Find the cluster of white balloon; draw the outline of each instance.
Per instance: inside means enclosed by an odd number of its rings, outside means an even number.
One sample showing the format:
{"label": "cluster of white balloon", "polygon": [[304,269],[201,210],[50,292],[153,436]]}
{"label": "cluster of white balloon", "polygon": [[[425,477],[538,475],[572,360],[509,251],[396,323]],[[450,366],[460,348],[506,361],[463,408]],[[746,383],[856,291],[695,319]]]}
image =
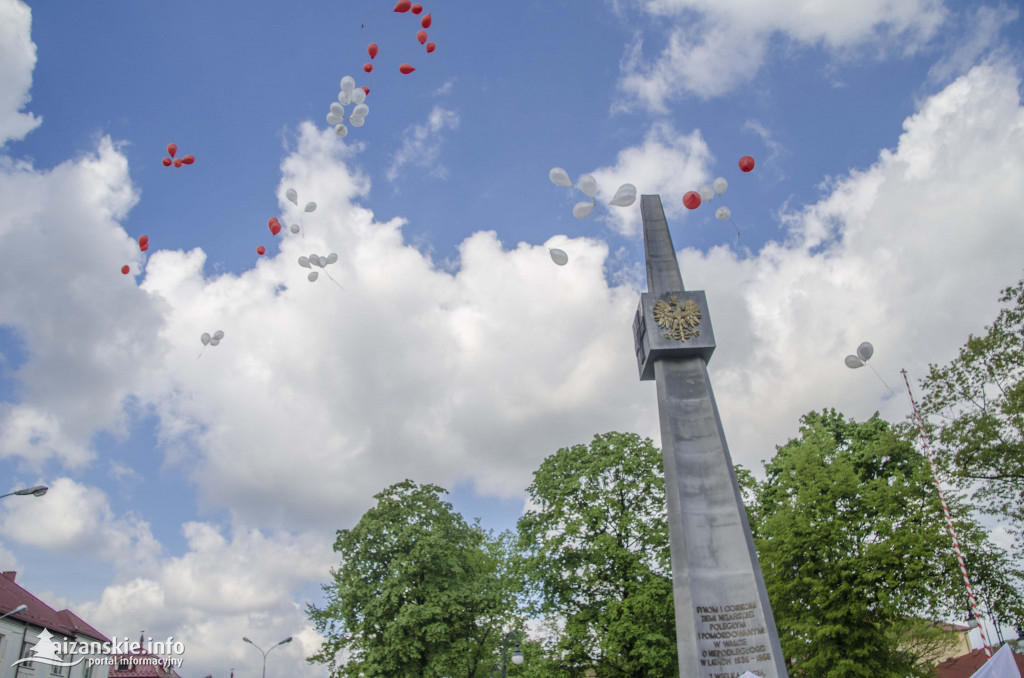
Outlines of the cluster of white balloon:
{"label": "cluster of white balloon", "polygon": [[[335,252],[324,257],[314,253],[309,255],[308,257],[304,256],[299,257],[298,264],[302,267],[310,269],[314,266],[318,267],[323,270],[324,274],[336,284],[340,287],[342,286],[326,271],[326,266],[334,263],[338,260],[338,256]],[[310,282],[315,282],[318,278],[319,272],[311,270],[307,277]]]}
{"label": "cluster of white balloon", "polygon": [[224,337],[224,333],[221,329],[211,334],[207,333],[203,333],[200,338],[204,348],[201,351],[197,359],[201,356],[206,346],[217,346]]}
{"label": "cluster of white balloon", "polygon": [[[306,203],[299,217],[300,224],[293,224],[290,226],[290,230],[293,234],[302,232],[304,238],[304,231],[300,225],[302,221],[302,214],[314,212],[317,208],[317,204],[311,201]],[[294,188],[290,188],[286,190],[286,198],[298,207],[298,195]]]}
{"label": "cluster of white balloon", "polygon": [[[591,200],[578,202],[573,206],[573,216],[582,219],[588,217],[596,205],[597,182],[591,174],[585,174],[580,176],[576,186]],[[622,184],[608,204],[623,207],[632,205],[636,198],[636,187],[631,184]],[[552,182],[557,185],[569,187],[574,186],[564,168],[556,167],[550,170],[549,177]]]}
{"label": "cluster of white balloon", "polygon": [[353,76],[345,75],[340,82],[341,91],[338,96],[338,101],[332,103],[326,119],[329,124],[334,126],[335,132],[338,137],[345,137],[349,131],[345,124],[345,111],[344,106],[354,103],[354,107],[348,119],[349,124],[354,127],[360,127],[364,124],[364,120],[369,111],[369,106],[364,102],[368,91],[363,88],[356,88]]}
{"label": "cluster of white balloon", "polygon": [[874,368],[873,366],[868,363],[873,354],[873,345],[865,341],[860,344],[857,349],[856,354],[847,355],[844,362],[849,369],[857,369],[866,365],[874,372],[876,376],[891,394],[895,392]]}

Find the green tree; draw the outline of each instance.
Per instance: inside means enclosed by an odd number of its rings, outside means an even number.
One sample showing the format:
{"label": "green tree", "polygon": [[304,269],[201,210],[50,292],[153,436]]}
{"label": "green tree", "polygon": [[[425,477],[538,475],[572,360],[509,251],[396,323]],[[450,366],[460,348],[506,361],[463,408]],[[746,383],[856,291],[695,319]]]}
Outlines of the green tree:
{"label": "green tree", "polygon": [[507,536],[494,539],[476,524],[467,524],[442,497],[446,490],[433,485],[418,485],[408,480],[387,488],[375,497],[377,502],[352,529],[338,530],[334,549],[341,557],[341,564],[332,570],[333,582],[323,587],[328,599],[323,608],[310,605],[307,612],[326,641],[309,661],[328,665],[331,675],[338,678],[482,678],[490,674],[503,622],[507,623],[515,601],[515,583],[508,575]]}
{"label": "green tree", "polygon": [[[918,666],[919,655],[904,642],[909,618],[963,616],[967,610],[966,594],[927,461],[878,416],[859,424],[832,410],[804,415],[799,437],[780,447],[774,458],[765,463],[766,479],[757,483],[749,473],[740,473],[748,501],[748,514],[785,656],[795,660],[791,675],[833,678],[899,678],[930,673],[926,667]],[[956,497],[948,497],[962,548],[969,553],[973,579],[1004,594],[1008,612],[1018,617],[1022,611],[1014,586],[1021,581],[1008,556],[989,542],[984,530],[971,520]]]}
{"label": "green tree", "polygon": [[965,482],[971,487],[974,501],[986,511],[1007,521],[1007,528],[1018,538],[1018,548],[1024,540],[1024,280],[1003,291],[999,301],[1006,305],[982,337],[970,336],[955,360],[943,367],[930,365],[928,377],[923,381],[922,413],[937,429],[935,449],[937,460],[944,472],[958,482]]}
{"label": "green tree", "polygon": [[596,436],[590,444],[560,449],[541,464],[528,491],[535,508],[525,513],[518,524],[524,576],[529,582],[537,609],[559,627],[547,645],[543,671],[548,676],[582,676],[590,668],[600,678],[676,676],[677,670],[674,617],[661,452],[650,441],[631,434],[611,433]]}

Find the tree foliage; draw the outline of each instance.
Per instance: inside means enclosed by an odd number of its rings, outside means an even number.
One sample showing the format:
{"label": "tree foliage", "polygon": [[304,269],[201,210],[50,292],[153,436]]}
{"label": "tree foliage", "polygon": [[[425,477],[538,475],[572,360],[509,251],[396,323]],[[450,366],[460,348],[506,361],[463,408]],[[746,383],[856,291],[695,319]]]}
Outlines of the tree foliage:
{"label": "tree foliage", "polygon": [[323,587],[328,599],[324,608],[309,606],[309,615],[326,641],[311,661],[328,665],[331,675],[340,678],[480,678],[489,675],[503,622],[514,605],[514,581],[505,568],[508,559],[502,539],[493,539],[477,525],[467,524],[442,497],[446,490],[433,485],[418,485],[408,480],[391,486],[375,497],[377,502],[352,529],[338,530],[334,550],[341,556],[341,564],[332,571],[333,582]]}
{"label": "tree foliage", "polygon": [[930,364],[928,377],[923,381],[922,411],[937,428],[936,456],[944,472],[972,487],[974,500],[989,512],[1008,520],[1008,527],[1020,541],[1024,539],[1024,279],[1001,293],[1000,301],[1005,305],[982,337],[970,336],[957,358],[943,368]]}
{"label": "tree foliage", "polygon": [[[766,480],[757,483],[748,472],[740,475],[750,502],[748,513],[784,653],[795,662],[792,675],[839,678],[902,678],[922,671],[914,666],[919,658],[900,643],[907,617],[965,616],[968,609],[965,590],[927,461],[877,416],[862,424],[848,420],[833,410],[804,415],[799,437],[778,448],[776,456],[765,464]],[[961,546],[968,554],[975,583],[1002,592],[1006,612],[1019,618],[1022,612],[1011,560],[987,540],[986,535],[957,501],[950,497]]]}
{"label": "tree foliage", "polygon": [[648,440],[632,434],[610,433],[595,436],[591,444],[560,449],[541,464],[528,491],[534,507],[518,523],[525,575],[531,583],[539,611],[555,616],[563,626],[548,647],[549,675],[580,676],[592,668],[599,678],[676,676],[677,664],[664,485],[661,452]]}

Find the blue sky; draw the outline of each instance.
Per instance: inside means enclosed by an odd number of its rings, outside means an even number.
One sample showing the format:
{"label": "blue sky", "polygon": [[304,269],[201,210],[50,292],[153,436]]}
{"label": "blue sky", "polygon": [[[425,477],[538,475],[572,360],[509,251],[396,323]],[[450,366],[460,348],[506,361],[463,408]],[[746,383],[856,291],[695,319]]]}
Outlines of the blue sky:
{"label": "blue sky", "polygon": [[[352,525],[383,487],[407,477],[448,487],[456,508],[493,529],[510,528],[522,510],[531,473],[547,454],[611,429],[658,437],[654,387],[637,381],[629,327],[644,282],[638,208],[606,205],[623,182],[662,196],[688,289],[706,289],[719,347],[709,367],[733,457],[752,469],[795,433],[800,414],[833,406],[860,420],[878,411],[893,422],[908,416],[906,394],[890,395],[868,371],[850,372],[841,360],[865,339],[876,344],[875,368],[895,387],[902,367],[918,378],[996,316],[998,291],[1021,278],[1024,121],[1020,100],[1021,26],[1017,4],[920,1],[817,5],[790,0],[426,3],[437,51],[427,55],[415,40],[419,17],[392,12],[392,2],[250,2],[243,11],[216,3],[0,2],[0,474],[9,490],[41,482],[53,488],[44,498],[7,498],[0,506],[0,565],[57,607],[68,605],[109,635],[170,634],[186,642],[188,676],[256,668],[259,656],[238,639],[297,638],[272,658],[294,675],[325,675],[302,661],[320,642],[301,611],[328,576],[334,530]],[[345,75],[371,88],[365,125],[338,139],[324,119]],[[552,166],[597,178],[599,207],[584,221],[570,213],[583,194],[549,181]],[[682,207],[682,195],[718,177],[728,179],[727,192],[693,212]],[[338,253],[330,279],[308,283],[299,255]],[[299,209],[284,197],[288,187],[318,206],[292,235]],[[197,162],[179,169],[160,164],[171,142]],[[380,46],[373,74],[362,73],[369,41]],[[202,349],[200,334],[224,329],[222,344]],[[741,174],[736,161],[748,153],[758,161],[754,172]],[[568,252],[566,267],[551,262],[549,246]],[[266,222],[276,215],[286,229],[272,237]],[[713,215],[727,205],[736,226]],[[143,233],[151,240],[144,256],[135,241]]]}

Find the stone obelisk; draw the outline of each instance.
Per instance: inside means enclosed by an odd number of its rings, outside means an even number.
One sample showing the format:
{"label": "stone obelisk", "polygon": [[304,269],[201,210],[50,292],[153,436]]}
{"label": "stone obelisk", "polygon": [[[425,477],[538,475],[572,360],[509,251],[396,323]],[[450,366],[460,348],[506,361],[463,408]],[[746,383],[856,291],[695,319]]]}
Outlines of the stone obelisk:
{"label": "stone obelisk", "polygon": [[788,678],[757,555],[705,365],[716,347],[704,292],[686,292],[659,195],[641,196],[649,292],[643,293],[633,326],[640,380],[656,380],[667,500],[680,678],[735,678],[747,671],[768,678]]}

